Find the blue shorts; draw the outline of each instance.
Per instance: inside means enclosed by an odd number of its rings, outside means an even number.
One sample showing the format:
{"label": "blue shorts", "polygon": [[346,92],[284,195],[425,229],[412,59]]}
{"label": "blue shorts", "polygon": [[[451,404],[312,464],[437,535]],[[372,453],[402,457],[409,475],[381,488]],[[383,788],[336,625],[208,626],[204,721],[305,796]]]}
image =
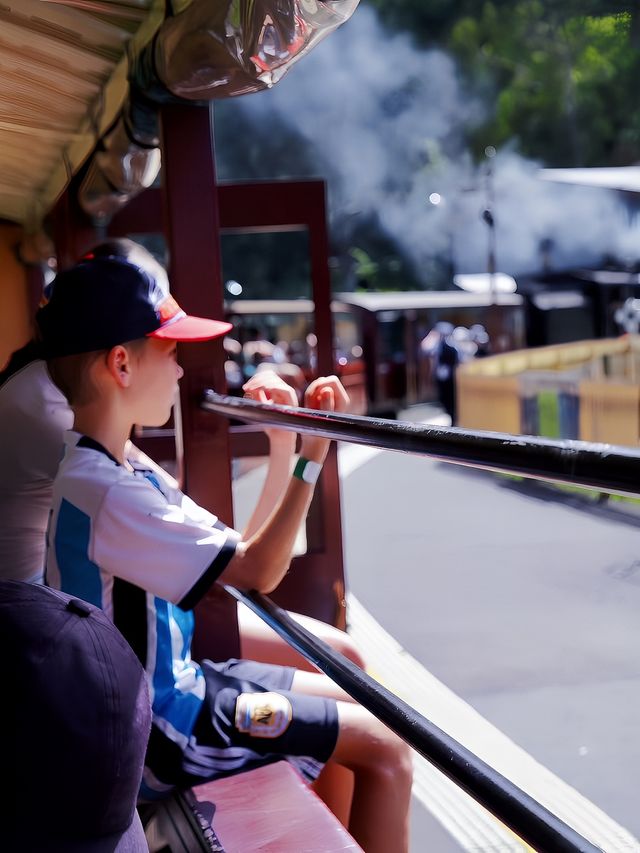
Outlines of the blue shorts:
{"label": "blue shorts", "polygon": [[330,698],[304,695],[290,690],[296,669],[251,661],[231,659],[220,664],[205,660],[201,664],[206,683],[205,702],[194,728],[189,750],[185,753],[182,766],[184,777],[179,786],[191,786],[285,759],[291,762],[308,781],[313,781],[333,752],[338,737],[338,721],[336,701]]}

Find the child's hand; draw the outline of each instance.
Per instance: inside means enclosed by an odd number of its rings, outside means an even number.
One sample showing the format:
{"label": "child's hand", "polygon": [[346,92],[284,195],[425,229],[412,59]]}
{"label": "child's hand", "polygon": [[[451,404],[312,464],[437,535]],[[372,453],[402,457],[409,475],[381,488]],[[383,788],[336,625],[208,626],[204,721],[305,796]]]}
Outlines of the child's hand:
{"label": "child's hand", "polygon": [[[293,406],[298,407],[298,399],[295,390],[273,371],[264,370],[258,372],[243,385],[244,397],[265,404],[272,404]],[[271,426],[264,429],[272,448],[276,445],[281,448],[281,452],[287,451],[293,453],[295,449],[296,435],[294,431],[285,430]]]}
{"label": "child's hand", "polygon": [[[319,377],[310,384],[305,393],[305,407],[322,410],[340,412],[345,411],[349,403],[349,397],[342,384],[336,375],[325,377]],[[322,462],[326,456],[331,440],[310,435],[303,435],[301,440],[300,455],[305,458],[318,462]]]}
{"label": "child's hand", "polygon": [[295,390],[273,371],[269,370],[260,370],[242,386],[246,397],[261,403],[274,403],[280,405],[298,406],[298,400]]}
{"label": "child's hand", "polygon": [[319,377],[312,382],[308,387],[305,393],[305,407],[329,411],[344,412],[349,404],[349,397],[341,382],[336,375],[326,377]]}

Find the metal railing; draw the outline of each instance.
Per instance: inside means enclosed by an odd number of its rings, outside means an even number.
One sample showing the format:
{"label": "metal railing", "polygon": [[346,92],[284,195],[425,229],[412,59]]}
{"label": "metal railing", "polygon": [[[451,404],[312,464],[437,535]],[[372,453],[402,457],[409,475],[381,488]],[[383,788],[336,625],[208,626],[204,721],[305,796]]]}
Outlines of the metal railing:
{"label": "metal railing", "polygon": [[206,410],[251,423],[272,424],[292,431],[313,433],[328,438],[390,450],[424,455],[446,462],[555,482],[581,486],[612,494],[637,495],[640,489],[640,452],[629,448],[606,444],[596,444],[575,440],[556,440],[494,432],[448,428],[292,407],[261,404],[241,398],[220,395],[206,390],[202,406]]}
{"label": "metal railing", "polygon": [[[275,425],[300,432],[311,432],[330,438],[430,456],[445,461],[558,482],[576,484],[612,493],[636,494],[640,476],[640,453],[624,448],[573,441],[547,441],[543,439],[434,427],[305,409],[260,404],[207,391],[202,405],[205,410],[247,422]],[[231,587],[226,587],[230,594],[247,605],[295,649],[324,672],[338,685],[400,736],[413,748],[533,848],[544,853],[594,853],[601,850],[525,792],[368,675],[353,663],[307,631],[268,598],[255,592],[245,593]]]}

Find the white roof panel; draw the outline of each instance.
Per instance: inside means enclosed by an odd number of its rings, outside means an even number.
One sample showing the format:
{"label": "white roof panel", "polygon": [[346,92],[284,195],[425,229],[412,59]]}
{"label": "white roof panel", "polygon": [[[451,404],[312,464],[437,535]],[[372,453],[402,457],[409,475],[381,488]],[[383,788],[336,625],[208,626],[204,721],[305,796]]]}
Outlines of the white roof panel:
{"label": "white roof panel", "polygon": [[538,174],[541,179],[549,181],[634,192],[640,192],[640,166],[624,166],[618,167],[568,168],[551,168],[541,169]]}

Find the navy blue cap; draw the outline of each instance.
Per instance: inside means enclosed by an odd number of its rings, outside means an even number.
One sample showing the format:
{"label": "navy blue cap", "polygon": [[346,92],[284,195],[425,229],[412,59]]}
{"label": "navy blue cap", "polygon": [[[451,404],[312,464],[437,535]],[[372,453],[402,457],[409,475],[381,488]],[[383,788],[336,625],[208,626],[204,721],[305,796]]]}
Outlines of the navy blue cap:
{"label": "navy blue cap", "polygon": [[151,271],[123,257],[114,255],[108,256],[89,253],[76,265],[59,273],[52,284],[49,301],[38,310],[36,317],[46,358],[54,358],[112,348],[116,345],[139,339],[145,336],[180,341],[196,341],[209,340],[225,334],[232,328],[231,324],[217,320],[188,316]]}
{"label": "navy blue cap", "polygon": [[98,607],[41,585],[0,580],[0,645],[3,655],[3,692],[0,704],[0,755],[5,784],[0,801],[0,849],[36,853],[140,853],[149,849],[135,808],[150,728],[151,714],[146,677],[142,666],[118,630]]}

